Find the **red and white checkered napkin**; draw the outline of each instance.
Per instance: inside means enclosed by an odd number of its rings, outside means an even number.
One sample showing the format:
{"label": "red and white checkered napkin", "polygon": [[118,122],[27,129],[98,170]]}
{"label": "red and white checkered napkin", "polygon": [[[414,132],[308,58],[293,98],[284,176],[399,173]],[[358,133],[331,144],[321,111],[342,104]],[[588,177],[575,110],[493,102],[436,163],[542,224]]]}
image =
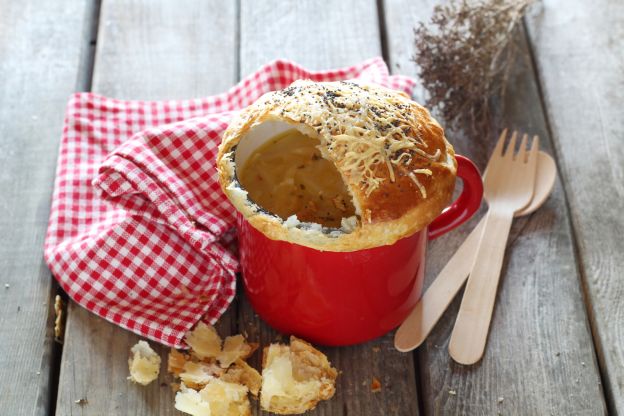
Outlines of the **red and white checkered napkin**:
{"label": "red and white checkered napkin", "polygon": [[352,67],[322,72],[311,72],[290,61],[275,61],[263,67],[223,94],[202,99],[157,102],[116,100],[89,93],[74,94],[68,105],[61,146],[49,225],[45,245],[45,261],[62,287],[76,302],[99,316],[145,337],[170,346],[184,347],[182,336],[201,318],[213,323],[221,316],[233,299],[238,265],[235,251],[234,210],[218,186],[215,159],[220,138],[234,112],[249,105],[268,91],[284,88],[297,79],[307,78],[318,81],[330,81],[356,78],[412,93],[414,81],[402,76],[389,76],[387,67],[380,57]]}

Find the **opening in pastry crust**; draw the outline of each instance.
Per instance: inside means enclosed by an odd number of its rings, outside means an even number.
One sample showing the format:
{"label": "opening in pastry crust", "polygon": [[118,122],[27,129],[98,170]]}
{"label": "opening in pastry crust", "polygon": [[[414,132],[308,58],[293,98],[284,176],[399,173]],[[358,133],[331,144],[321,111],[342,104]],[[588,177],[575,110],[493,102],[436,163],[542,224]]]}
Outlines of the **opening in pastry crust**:
{"label": "opening in pastry crust", "polygon": [[[342,175],[331,162],[323,156],[323,152],[319,151],[314,154],[312,158],[320,158],[327,162],[323,165],[323,169],[331,169],[330,176],[339,175],[346,191],[346,196],[338,195],[336,189],[332,189],[316,177],[304,178],[303,183],[299,184],[304,190],[306,185],[309,189],[311,185],[320,192],[330,195],[323,205],[330,208],[318,213],[307,205],[297,210],[292,208],[298,204],[295,198],[302,197],[293,193],[282,197],[280,202],[275,200],[275,210],[270,208],[271,203],[265,204],[257,197],[258,193],[251,187],[260,183],[243,170],[249,160],[255,156],[254,152],[268,144],[271,140],[294,131],[293,136],[300,133],[310,139],[311,143],[316,143],[315,147],[320,148],[320,143],[317,132],[304,126],[295,126],[284,122],[271,120],[260,124],[251,129],[240,141],[233,151],[236,170],[236,178],[241,190],[247,193],[246,198],[249,203],[258,205],[261,211],[268,215],[275,215],[283,220],[283,225],[288,228],[294,227],[316,229],[325,233],[334,233],[338,232],[349,233],[358,228],[360,210],[352,191]],[[283,181],[288,189],[288,182],[294,179],[286,176]],[[299,211],[299,216],[295,213],[285,214],[292,210]],[[272,166],[266,165],[262,168],[270,170]],[[244,185],[250,185],[248,190]],[[289,151],[284,151],[287,156]]]}

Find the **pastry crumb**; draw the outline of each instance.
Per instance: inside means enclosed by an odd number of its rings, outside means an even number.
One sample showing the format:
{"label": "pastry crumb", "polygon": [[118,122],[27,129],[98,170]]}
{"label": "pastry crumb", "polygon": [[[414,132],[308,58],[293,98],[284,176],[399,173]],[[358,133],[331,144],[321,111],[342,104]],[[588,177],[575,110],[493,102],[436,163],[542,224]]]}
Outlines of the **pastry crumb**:
{"label": "pastry crumb", "polygon": [[222,368],[227,368],[235,362],[238,358],[244,359],[248,357],[258,348],[258,344],[248,344],[243,336],[244,335],[227,336],[224,342],[222,351],[216,357],[219,363]]}
{"label": "pastry crumb", "polygon": [[185,354],[174,349],[171,349],[168,356],[167,371],[178,377],[183,370],[186,362],[191,359]]}
{"label": "pastry crumb", "polygon": [[175,400],[175,408],[178,410],[193,416],[214,416],[218,415],[229,416],[244,416],[251,415],[251,409],[247,393],[247,388],[241,385],[227,382],[215,378],[199,391],[188,388],[182,383],[180,391],[176,393]]}
{"label": "pastry crumb", "polygon": [[215,378],[221,376],[225,371],[214,363],[196,362],[189,362],[184,363],[183,371],[179,376],[183,384],[190,388],[199,389],[203,388]]}
{"label": "pastry crumb", "polygon": [[372,347],[372,351],[376,353],[380,352],[380,347]]}
{"label": "pastry crumb", "polygon": [[264,348],[263,355],[262,386],[260,393],[260,405],[263,410],[281,414],[299,414],[315,408],[318,402],[330,399],[335,394],[335,381],[337,377],[337,370],[333,368],[325,355],[308,343],[291,335],[290,345],[272,344]]}
{"label": "pastry crumb", "polygon": [[448,391],[449,395],[456,396],[457,394],[458,393],[454,390],[450,390]]}
{"label": "pastry crumb", "polygon": [[214,327],[201,322],[184,337],[190,348],[188,354],[171,348],[168,358],[167,369],[174,377],[174,382],[169,384],[175,393],[175,409],[193,416],[211,416],[220,415],[229,416],[252,415],[248,394],[259,397],[262,409],[279,414],[300,414],[314,408],[320,400],[329,400],[335,394],[335,383],[338,373],[324,354],[306,342],[295,337],[290,337],[290,345],[273,343],[264,349],[262,375],[245,361],[258,347],[258,343],[249,343],[244,335],[227,336],[223,341]]}
{"label": "pastry crumb", "polygon": [[497,401],[498,401],[499,405],[501,403],[503,403],[504,399],[504,397],[499,397]]}
{"label": "pastry crumb", "polygon": [[262,377],[260,373],[241,359],[237,359],[236,361],[221,378],[222,380],[237,383],[246,386],[253,395],[257,397],[259,393],[262,383]]}
{"label": "pastry crumb", "polygon": [[128,379],[134,382],[145,386],[149,384],[153,381],[158,378],[161,360],[159,355],[152,349],[146,341],[140,341],[131,348],[132,356],[128,361],[130,373]]}
{"label": "pastry crumb", "polygon": [[216,358],[221,351],[221,345],[222,341],[217,333],[215,328],[200,321],[195,328],[195,329],[188,333],[185,338],[186,343],[191,347],[191,352],[199,358],[201,359],[212,358]]}
{"label": "pastry crumb", "polygon": [[85,398],[80,398],[82,399],[75,400],[75,402],[74,403],[82,406],[88,404],[88,400]]}
{"label": "pastry crumb", "polygon": [[371,390],[373,393],[380,392],[382,388],[382,385],[378,378],[374,377],[372,379],[371,386]]}
{"label": "pastry crumb", "polygon": [[55,322],[54,327],[55,341],[62,343],[63,323],[63,303],[61,297],[56,294],[54,306],[55,316]]}

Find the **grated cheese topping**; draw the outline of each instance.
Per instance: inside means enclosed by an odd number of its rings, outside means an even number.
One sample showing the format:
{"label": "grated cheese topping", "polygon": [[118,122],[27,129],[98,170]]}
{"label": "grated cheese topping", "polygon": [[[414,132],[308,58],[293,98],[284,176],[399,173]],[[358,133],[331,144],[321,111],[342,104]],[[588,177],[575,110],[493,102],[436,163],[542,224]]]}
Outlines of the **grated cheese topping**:
{"label": "grated cheese topping", "polygon": [[[307,80],[300,80],[285,89],[268,95],[269,103],[280,104],[280,116],[311,126],[317,133],[321,142],[320,149],[323,156],[334,163],[341,172],[360,187],[367,197],[387,179],[394,183],[399,172],[409,177],[419,189],[422,197],[426,199],[426,192],[416,175],[432,176],[430,169],[412,169],[410,166],[414,156],[420,156],[432,162],[438,162],[442,156],[440,150],[428,151],[428,146],[422,137],[422,128],[413,109],[412,102],[406,96],[380,86],[366,85],[344,81],[329,83],[318,83]],[[386,168],[389,175],[382,175],[379,166]]]}

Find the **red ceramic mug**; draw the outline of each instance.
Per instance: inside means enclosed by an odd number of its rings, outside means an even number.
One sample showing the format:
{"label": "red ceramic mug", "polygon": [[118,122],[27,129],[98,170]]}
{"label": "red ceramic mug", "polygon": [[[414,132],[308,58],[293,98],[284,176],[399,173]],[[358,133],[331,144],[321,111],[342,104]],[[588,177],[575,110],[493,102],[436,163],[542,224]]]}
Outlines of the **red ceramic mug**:
{"label": "red ceramic mug", "polygon": [[420,298],[423,284],[427,240],[438,237],[467,221],[480,206],[483,190],[480,172],[470,160],[461,156],[456,156],[458,164],[457,176],[462,179],[464,187],[460,196],[425,229],[389,245],[351,252],[335,252],[323,251],[283,241],[271,240],[247,222],[239,212],[237,221],[242,272],[246,295],[255,311],[270,325],[283,333],[295,335],[318,344],[334,346],[356,344],[381,336],[400,325]]}

